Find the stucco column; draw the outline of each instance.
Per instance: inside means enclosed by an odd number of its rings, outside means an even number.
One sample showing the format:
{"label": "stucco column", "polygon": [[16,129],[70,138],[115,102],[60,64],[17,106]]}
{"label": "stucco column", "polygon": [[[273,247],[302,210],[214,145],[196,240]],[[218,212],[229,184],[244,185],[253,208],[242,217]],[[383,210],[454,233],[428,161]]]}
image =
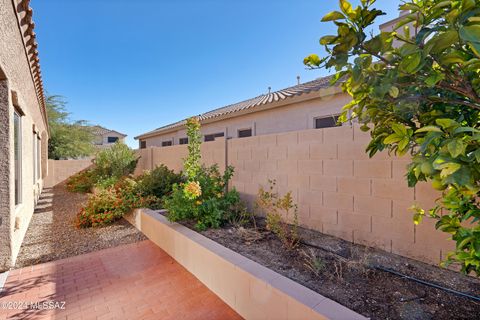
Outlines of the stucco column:
{"label": "stucco column", "polygon": [[1,80],[1,69],[0,71],[0,272],[9,268],[10,267],[11,253],[11,231],[10,233],[11,215],[10,168],[10,116],[8,83],[6,79]]}

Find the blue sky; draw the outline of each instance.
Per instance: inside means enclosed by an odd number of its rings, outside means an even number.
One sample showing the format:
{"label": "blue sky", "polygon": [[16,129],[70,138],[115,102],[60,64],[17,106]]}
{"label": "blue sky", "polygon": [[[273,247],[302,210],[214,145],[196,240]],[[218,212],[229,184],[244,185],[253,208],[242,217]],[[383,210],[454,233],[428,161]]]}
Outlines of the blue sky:
{"label": "blue sky", "polygon": [[[301,60],[310,53],[322,53],[318,38],[334,31],[332,24],[319,22],[322,16],[338,7],[338,1],[304,0],[76,0],[35,0],[31,2],[34,12],[44,85],[48,92],[65,96],[69,103],[68,108],[75,120],[86,120],[128,134],[127,143],[133,147],[137,147],[134,136],[172,122],[219,107],[253,97],[266,92],[269,85],[275,91],[295,84],[297,75],[305,82],[329,73],[325,70],[306,70]],[[378,0],[376,6],[388,14],[377,21],[381,23],[398,16],[396,0]]]}

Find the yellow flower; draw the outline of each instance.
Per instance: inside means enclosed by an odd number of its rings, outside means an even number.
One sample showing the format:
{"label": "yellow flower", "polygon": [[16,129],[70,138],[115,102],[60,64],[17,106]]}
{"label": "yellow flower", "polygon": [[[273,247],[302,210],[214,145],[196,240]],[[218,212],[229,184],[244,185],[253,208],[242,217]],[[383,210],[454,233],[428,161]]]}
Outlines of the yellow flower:
{"label": "yellow flower", "polygon": [[190,181],[192,182],[187,183],[184,188],[184,192],[187,197],[191,199],[195,199],[201,196],[202,192],[199,182],[195,181]]}
{"label": "yellow flower", "polygon": [[196,203],[196,205],[201,205],[202,203],[202,201],[197,200]]}

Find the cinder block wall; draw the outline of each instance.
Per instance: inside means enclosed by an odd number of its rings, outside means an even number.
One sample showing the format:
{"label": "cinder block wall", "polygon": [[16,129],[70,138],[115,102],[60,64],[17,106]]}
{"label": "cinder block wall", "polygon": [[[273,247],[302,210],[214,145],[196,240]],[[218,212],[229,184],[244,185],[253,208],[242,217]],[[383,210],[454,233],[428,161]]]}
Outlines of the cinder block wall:
{"label": "cinder block wall", "polygon": [[87,168],[92,165],[92,159],[78,160],[55,160],[49,159],[48,162],[49,173],[45,180],[44,187],[53,187],[59,183],[64,181],[73,175]]}
{"label": "cinder block wall", "polygon": [[[299,207],[299,220],[301,225],[356,243],[360,243],[426,262],[436,264],[444,258],[447,252],[454,249],[454,244],[446,234],[435,230],[433,221],[426,219],[418,226],[413,225],[412,214],[408,209],[414,202],[429,209],[440,194],[432,189],[429,184],[421,184],[414,188],[408,188],[404,175],[406,166],[409,162],[407,157],[402,158],[392,157],[385,153],[379,154],[370,160],[364,151],[370,137],[356,127],[343,126],[332,128],[307,130],[237,139],[228,140],[225,153],[225,139],[202,144],[202,152],[206,164],[217,163],[227,163],[235,167],[235,174],[231,183],[241,194],[243,199],[252,206],[260,186],[266,187],[270,178],[276,180],[278,190],[281,194],[291,191]],[[149,158],[142,159],[141,163],[154,164],[163,163],[177,170],[181,169],[182,160],[186,155],[186,145],[139,150]],[[138,166],[137,171],[149,168]]]}

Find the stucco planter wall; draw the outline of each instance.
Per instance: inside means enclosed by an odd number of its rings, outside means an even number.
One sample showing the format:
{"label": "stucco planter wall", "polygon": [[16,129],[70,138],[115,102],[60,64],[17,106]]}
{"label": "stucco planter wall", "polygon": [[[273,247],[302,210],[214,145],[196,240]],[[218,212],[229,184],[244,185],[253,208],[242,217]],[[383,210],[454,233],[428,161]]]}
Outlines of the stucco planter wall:
{"label": "stucco planter wall", "polygon": [[343,306],[227,248],[182,225],[175,223],[170,223],[161,213],[146,209],[138,209],[126,218],[156,244],[183,266],[243,317],[248,319],[366,319],[366,318]]}

